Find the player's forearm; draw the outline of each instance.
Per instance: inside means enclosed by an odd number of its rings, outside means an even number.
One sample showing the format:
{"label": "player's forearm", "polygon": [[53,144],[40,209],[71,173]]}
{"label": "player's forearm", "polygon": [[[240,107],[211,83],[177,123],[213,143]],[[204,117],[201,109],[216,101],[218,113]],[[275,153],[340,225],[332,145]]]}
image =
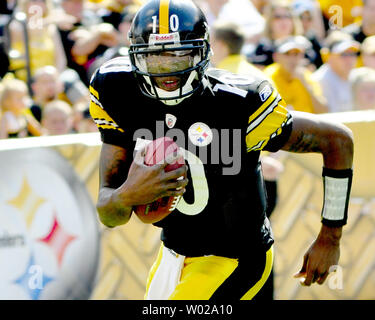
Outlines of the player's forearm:
{"label": "player's forearm", "polygon": [[97,204],[97,208],[101,222],[108,227],[113,227],[125,224],[129,221],[132,211],[132,205],[127,204],[123,194],[120,195],[119,189],[115,189],[103,187],[99,192],[99,196]]}
{"label": "player's forearm", "polygon": [[327,121],[322,117],[294,111],[293,116],[294,120],[293,125],[293,129],[289,140],[284,147],[284,150],[295,152],[314,152],[321,153],[323,157],[324,167],[322,172],[324,184],[324,202],[322,212],[322,221],[323,225],[320,235],[323,239],[328,240],[332,243],[338,243],[342,232],[342,226],[346,224],[347,218],[348,201],[350,194],[352,176],[353,154],[353,136],[351,130],[345,126],[340,124]]}
{"label": "player's forearm", "polygon": [[354,145],[352,133],[347,127],[341,126],[335,128],[334,137],[329,142],[324,144],[324,148],[322,148],[323,159],[325,167],[338,170],[347,169],[351,169],[353,164]]}
{"label": "player's forearm", "polygon": [[352,168],[353,160],[353,136],[350,129],[343,125],[323,120],[321,117],[301,112],[293,112],[293,118],[294,118],[292,134],[289,140],[283,148],[283,150],[300,153],[316,152],[322,154],[325,168],[339,170]]}

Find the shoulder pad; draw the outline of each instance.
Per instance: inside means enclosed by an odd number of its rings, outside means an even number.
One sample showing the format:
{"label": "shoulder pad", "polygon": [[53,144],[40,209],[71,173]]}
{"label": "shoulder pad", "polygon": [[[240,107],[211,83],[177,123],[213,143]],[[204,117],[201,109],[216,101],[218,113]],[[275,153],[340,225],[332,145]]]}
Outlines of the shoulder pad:
{"label": "shoulder pad", "polygon": [[117,57],[106,62],[99,68],[99,73],[102,74],[116,72],[131,72],[133,69],[130,60],[128,56],[124,56],[122,57]]}
{"label": "shoulder pad", "polygon": [[138,86],[134,78],[131,65],[126,57],[118,57],[105,62],[102,66],[96,69],[90,81],[90,85],[89,89],[94,102],[104,109],[110,112],[113,106],[117,105],[119,96],[124,93],[124,88],[130,92],[134,92],[134,88]]}
{"label": "shoulder pad", "polygon": [[208,69],[206,73],[213,87],[218,84],[224,85],[237,88],[249,92],[247,93],[252,93],[256,92],[261,83],[267,79],[265,78],[259,78],[258,76],[246,75],[242,75],[234,74],[228,71],[219,69],[211,68],[213,69]]}
{"label": "shoulder pad", "polygon": [[120,82],[124,84],[125,82],[128,84],[133,82],[132,66],[128,57],[117,57],[106,62],[96,69],[92,76],[90,81],[90,85],[97,90],[104,91],[103,87],[109,88],[110,87],[117,87]]}

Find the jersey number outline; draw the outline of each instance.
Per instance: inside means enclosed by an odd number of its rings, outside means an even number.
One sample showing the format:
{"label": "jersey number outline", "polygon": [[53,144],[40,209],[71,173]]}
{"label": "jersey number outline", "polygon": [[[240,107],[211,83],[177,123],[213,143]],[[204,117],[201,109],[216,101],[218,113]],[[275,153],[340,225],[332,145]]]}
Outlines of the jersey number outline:
{"label": "jersey number outline", "polygon": [[[204,210],[208,203],[209,197],[209,191],[207,179],[205,174],[204,165],[200,158],[191,152],[185,149],[180,147],[180,148],[184,153],[184,158],[189,166],[191,177],[191,181],[194,193],[194,203],[188,204],[182,196],[176,207],[181,213],[187,215],[191,216],[196,215],[200,213]],[[135,152],[140,150],[152,141],[147,139],[137,138],[135,148]]]}
{"label": "jersey number outline", "polygon": [[209,190],[207,180],[204,169],[204,165],[202,161],[195,155],[189,151],[181,148],[185,153],[184,159],[188,162],[190,170],[192,180],[194,195],[194,204],[188,204],[182,196],[176,208],[183,214],[192,216],[198,214],[204,210],[207,205],[209,197]]}
{"label": "jersey number outline", "polygon": [[252,81],[252,79],[248,77],[242,77],[237,75],[225,74],[226,75],[221,75],[218,79],[223,83],[218,83],[214,86],[213,91],[216,92],[219,90],[224,91],[238,95],[243,97],[244,98],[247,96],[248,92],[247,90],[244,90],[237,87],[234,85],[249,85]]}

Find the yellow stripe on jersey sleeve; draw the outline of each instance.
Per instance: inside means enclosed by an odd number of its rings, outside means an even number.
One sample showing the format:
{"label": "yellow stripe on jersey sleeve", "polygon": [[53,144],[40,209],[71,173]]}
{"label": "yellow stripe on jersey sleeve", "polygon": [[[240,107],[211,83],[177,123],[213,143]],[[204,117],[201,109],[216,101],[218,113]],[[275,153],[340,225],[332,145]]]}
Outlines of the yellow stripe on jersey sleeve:
{"label": "yellow stripe on jersey sleeve", "polygon": [[99,94],[90,84],[89,88],[89,92],[97,99],[99,99]]}
{"label": "yellow stripe on jersey sleeve", "polygon": [[289,118],[288,117],[288,111],[283,100],[279,101],[273,109],[257,126],[250,130],[246,137],[246,143],[248,152],[253,151],[262,150],[267,144],[270,139],[276,136],[280,135]]}
{"label": "yellow stripe on jersey sleeve", "polygon": [[261,114],[268,108],[278,95],[278,94],[277,90],[274,89],[270,97],[263,103],[261,107],[257,109],[257,111],[252,114],[249,119],[249,124]]}
{"label": "yellow stripe on jersey sleeve", "polygon": [[117,130],[117,131],[124,132],[124,130],[117,125],[104,109],[92,100],[91,100],[90,104],[90,108],[89,110],[92,117],[98,128],[106,129],[110,129]]}

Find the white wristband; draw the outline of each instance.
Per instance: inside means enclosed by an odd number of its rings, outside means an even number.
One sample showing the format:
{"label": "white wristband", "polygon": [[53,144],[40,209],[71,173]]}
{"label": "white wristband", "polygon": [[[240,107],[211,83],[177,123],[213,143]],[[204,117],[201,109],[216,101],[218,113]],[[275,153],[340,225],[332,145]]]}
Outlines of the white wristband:
{"label": "white wristband", "polygon": [[338,170],[323,168],[324,192],[324,200],[322,214],[322,223],[328,226],[341,226],[346,224],[349,199],[350,195],[352,180],[352,169]]}
{"label": "white wristband", "polygon": [[348,188],[349,178],[333,178],[326,175],[325,180],[325,188],[324,203],[322,215],[324,219],[331,220],[343,220],[345,217],[345,211],[346,203]]}

